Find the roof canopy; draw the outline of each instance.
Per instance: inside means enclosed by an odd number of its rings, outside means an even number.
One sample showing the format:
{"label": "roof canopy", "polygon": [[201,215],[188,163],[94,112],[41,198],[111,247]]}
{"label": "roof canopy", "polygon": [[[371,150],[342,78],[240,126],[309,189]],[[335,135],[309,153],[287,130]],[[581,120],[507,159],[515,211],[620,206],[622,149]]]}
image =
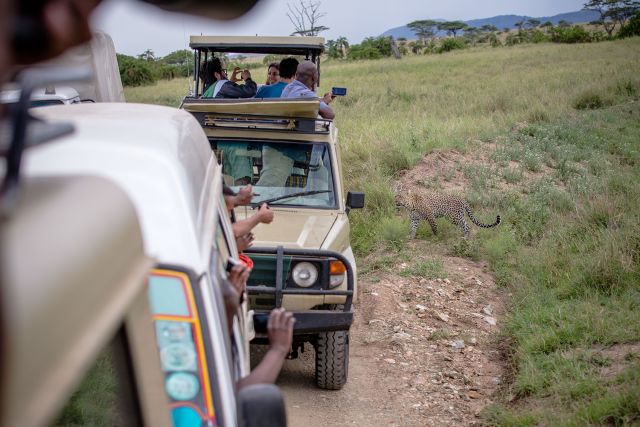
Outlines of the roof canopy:
{"label": "roof canopy", "polygon": [[190,46],[192,49],[216,52],[239,53],[281,54],[298,55],[309,55],[313,54],[318,55],[324,51],[324,38],[320,37],[310,37],[288,36],[273,37],[251,36],[190,36]]}

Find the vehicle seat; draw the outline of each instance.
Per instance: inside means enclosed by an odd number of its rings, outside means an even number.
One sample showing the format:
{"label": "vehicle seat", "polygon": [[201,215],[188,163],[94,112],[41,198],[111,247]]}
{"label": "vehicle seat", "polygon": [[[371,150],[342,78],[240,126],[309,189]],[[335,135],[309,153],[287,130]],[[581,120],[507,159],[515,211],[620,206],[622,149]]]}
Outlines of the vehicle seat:
{"label": "vehicle seat", "polygon": [[307,177],[303,175],[290,175],[287,179],[285,186],[288,187],[298,187],[302,188],[306,187],[307,183]]}

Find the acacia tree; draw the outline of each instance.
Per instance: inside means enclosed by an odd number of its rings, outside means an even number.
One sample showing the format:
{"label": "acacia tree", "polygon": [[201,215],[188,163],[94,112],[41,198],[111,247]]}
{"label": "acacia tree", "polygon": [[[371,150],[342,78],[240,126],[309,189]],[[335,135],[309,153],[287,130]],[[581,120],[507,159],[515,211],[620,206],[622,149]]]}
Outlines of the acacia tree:
{"label": "acacia tree", "polygon": [[448,34],[456,38],[458,31],[464,30],[468,28],[468,25],[461,21],[450,21],[446,22],[438,23],[438,29],[442,31],[447,31]]}
{"label": "acacia tree", "polygon": [[287,4],[288,9],[287,16],[293,25],[295,30],[291,35],[310,36],[317,36],[320,32],[328,30],[329,28],[325,26],[319,25],[319,20],[327,14],[320,12],[320,6],[321,4],[319,0],[314,1],[310,0],[308,1],[300,0],[299,4]]}
{"label": "acacia tree", "polygon": [[435,30],[438,26],[438,22],[431,20],[418,20],[407,24],[407,27],[411,29],[414,34],[421,40],[419,41],[424,41],[435,36]]}
{"label": "acacia tree", "polygon": [[600,19],[596,22],[603,27],[607,34],[611,37],[617,25],[621,27],[634,15],[637,10],[640,10],[640,0],[590,0],[584,4],[584,9],[595,11],[599,13]]}
{"label": "acacia tree", "polygon": [[494,25],[489,24],[485,24],[480,27],[480,31],[483,32],[489,33],[490,32],[496,32],[500,30]]}
{"label": "acacia tree", "polygon": [[137,56],[137,58],[146,61],[151,62],[156,60],[155,54],[152,49],[147,49],[142,53]]}
{"label": "acacia tree", "polygon": [[532,29],[537,28],[539,25],[540,27],[541,22],[540,20],[533,18],[529,18],[527,21],[527,25]]}

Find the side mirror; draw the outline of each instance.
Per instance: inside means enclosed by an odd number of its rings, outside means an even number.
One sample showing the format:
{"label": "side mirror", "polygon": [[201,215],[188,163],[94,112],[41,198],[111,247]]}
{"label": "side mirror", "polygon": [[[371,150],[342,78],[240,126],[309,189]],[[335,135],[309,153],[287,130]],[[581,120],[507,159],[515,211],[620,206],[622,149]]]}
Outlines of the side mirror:
{"label": "side mirror", "polygon": [[237,397],[239,417],[239,425],[243,427],[287,427],[286,413],[282,394],[278,387],[272,384],[258,384],[242,388],[238,393]]}
{"label": "side mirror", "polygon": [[365,193],[361,192],[348,192],[346,201],[347,213],[352,209],[360,209],[364,207]]}

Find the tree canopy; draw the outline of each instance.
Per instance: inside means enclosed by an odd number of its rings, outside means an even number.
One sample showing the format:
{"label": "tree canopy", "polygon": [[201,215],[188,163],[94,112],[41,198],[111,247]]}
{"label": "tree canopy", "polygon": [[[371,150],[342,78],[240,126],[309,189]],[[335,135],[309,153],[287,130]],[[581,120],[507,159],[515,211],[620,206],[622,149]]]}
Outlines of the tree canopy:
{"label": "tree canopy", "polygon": [[451,36],[456,37],[458,32],[467,29],[468,25],[461,21],[449,21],[447,22],[440,22],[437,26],[438,30],[445,31]]}
{"label": "tree canopy", "polygon": [[426,40],[430,38],[434,37],[436,28],[438,27],[438,22],[431,20],[418,20],[407,24],[407,27],[413,31],[416,36],[421,40]]}

